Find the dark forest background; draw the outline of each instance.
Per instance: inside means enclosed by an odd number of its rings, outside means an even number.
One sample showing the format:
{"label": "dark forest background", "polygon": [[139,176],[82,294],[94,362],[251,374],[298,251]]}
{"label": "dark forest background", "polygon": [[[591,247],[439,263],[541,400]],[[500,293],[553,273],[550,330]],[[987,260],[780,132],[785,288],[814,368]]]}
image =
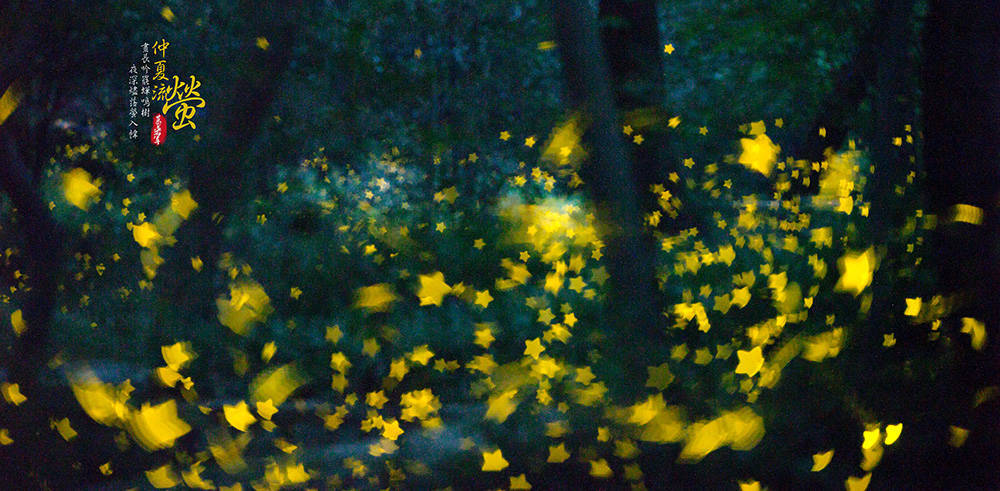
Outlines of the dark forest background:
{"label": "dark forest background", "polygon": [[[1000,3],[933,0],[818,1],[460,0],[101,2],[0,1],[0,326],[0,457],[7,489],[115,489],[131,487],[346,488],[708,488],[982,489],[997,486],[1000,293]],[[137,118],[139,138],[129,139],[128,78],[146,43],[168,40],[167,74],[196,77],[206,104],[191,118],[197,127],[169,131],[162,146],[149,143],[151,118]]]}

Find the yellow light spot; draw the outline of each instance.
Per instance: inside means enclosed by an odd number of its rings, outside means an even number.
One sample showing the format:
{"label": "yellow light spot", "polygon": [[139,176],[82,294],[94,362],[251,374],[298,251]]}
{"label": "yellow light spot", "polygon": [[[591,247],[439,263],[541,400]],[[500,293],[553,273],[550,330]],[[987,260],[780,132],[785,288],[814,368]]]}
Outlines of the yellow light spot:
{"label": "yellow light spot", "polygon": [[742,152],[738,160],[739,163],[766,176],[770,175],[774,166],[777,156],[780,151],[780,146],[774,144],[766,134],[761,133],[753,139],[748,139],[744,138],[740,140]]}
{"label": "yellow light spot", "polygon": [[415,348],[412,352],[407,355],[410,361],[416,364],[422,365],[426,365],[429,361],[435,354],[429,349],[427,345],[422,345]]}
{"label": "yellow light spot", "polygon": [[27,328],[25,321],[24,322],[22,311],[18,309],[11,313],[11,322],[13,330],[17,336],[22,334]]}
{"label": "yellow light spot", "polygon": [[737,351],[737,355],[739,359],[738,365],[735,371],[736,374],[746,374],[749,378],[758,373],[763,365],[762,348],[759,346],[748,351],[740,350]]}
{"label": "yellow light spot", "polygon": [[847,491],[865,491],[870,483],[872,474],[869,471],[865,476],[861,477],[850,476],[846,479],[845,484]]}
{"label": "yellow light spot", "polygon": [[664,53],[668,54],[668,55],[673,53],[675,49],[673,45],[671,44],[666,44],[664,47]]}
{"label": "yellow light spot", "polygon": [[492,331],[488,324],[483,327],[475,331],[475,339],[474,343],[484,348],[488,349],[491,344],[495,339],[493,335],[492,336]]}
{"label": "yellow light spot", "polygon": [[492,452],[481,452],[484,460],[481,470],[485,472],[496,472],[505,469],[510,464],[503,457],[500,448]]}
{"label": "yellow light spot", "polygon": [[78,208],[86,211],[92,203],[98,201],[100,194],[100,179],[93,179],[89,172],[81,168],[74,168],[62,175],[62,189],[66,200]]}
{"label": "yellow light spot", "polygon": [[240,335],[246,334],[253,325],[264,320],[271,310],[269,298],[260,285],[252,281],[243,281],[230,284],[230,299],[220,297],[216,299],[216,305],[219,311],[218,318],[221,323]]}
{"label": "yellow light spot", "polygon": [[531,356],[533,359],[538,360],[539,356],[545,349],[541,342],[540,338],[534,338],[536,339],[529,340],[525,342],[526,347],[523,354],[527,356]]}
{"label": "yellow light spot", "polygon": [[509,476],[510,483],[509,490],[528,490],[532,489],[531,484],[527,481],[525,473],[518,476]]}
{"label": "yellow light spot", "polygon": [[263,346],[261,353],[261,359],[266,363],[270,361],[270,360],[276,352],[277,347],[275,341],[270,341]]}
{"label": "yellow light spot", "polygon": [[255,41],[257,47],[262,50],[266,50],[265,51],[269,48],[270,44],[266,37],[257,37]]}
{"label": "yellow light spot", "polygon": [[64,440],[68,441],[76,437],[78,434],[71,426],[70,422],[67,417],[60,420],[51,422],[51,425],[60,435]]}
{"label": "yellow light spot", "polygon": [[132,230],[134,240],[142,247],[149,248],[153,246],[155,241],[162,238],[155,225],[149,222],[144,222],[138,225],[133,225]]}
{"label": "yellow light spot", "polygon": [[380,350],[379,344],[375,338],[366,338],[363,342],[362,350],[362,354],[374,358]]}
{"label": "yellow light spot", "polygon": [[983,215],[983,210],[978,207],[966,204],[956,204],[950,208],[949,212],[950,222],[962,222],[974,225],[979,225],[982,223]]}
{"label": "yellow light spot", "polygon": [[18,106],[24,93],[19,89],[19,85],[16,81],[8,87],[0,98],[0,125],[2,125]]}
{"label": "yellow light spot", "polygon": [[877,260],[873,247],[867,250],[859,253],[854,253],[848,252],[838,260],[838,267],[842,274],[835,287],[835,291],[843,291],[851,293],[856,296],[866,289],[871,283],[874,271],[877,269]]}
{"label": "yellow light spot", "polygon": [[863,431],[863,437],[862,448],[867,449],[871,449],[878,444],[881,434],[881,430],[877,427],[867,430]]}
{"label": "yellow light spot", "polygon": [[659,390],[665,390],[668,385],[674,380],[674,376],[670,371],[667,363],[664,363],[658,366],[647,366],[648,378],[645,386],[655,388]]}
{"label": "yellow light spot", "polygon": [[7,402],[16,406],[21,404],[28,399],[20,392],[19,385],[15,383],[13,384],[5,382],[0,385],[0,391]]}
{"label": "yellow light spot", "polygon": [[537,49],[540,51],[548,51],[553,49],[558,45],[553,41],[542,41],[537,44]]}
{"label": "yellow light spot", "polygon": [[547,460],[548,463],[561,463],[565,461],[570,457],[570,453],[566,450],[564,442],[559,444],[560,445],[549,446],[549,454]]}
{"label": "yellow light spot", "polygon": [[607,459],[597,459],[589,462],[591,466],[589,474],[594,477],[601,478],[607,478],[612,476],[613,472],[606,460]]}
{"label": "yellow light spot", "polygon": [[405,432],[402,430],[398,421],[394,419],[384,422],[382,429],[382,436],[392,441],[397,440],[400,435]]}
{"label": "yellow light spot", "polygon": [[687,430],[686,442],[678,458],[682,462],[696,462],[720,447],[727,445],[734,450],[740,451],[752,449],[762,439],[764,432],[763,419],[747,407],[735,411],[725,412],[715,420],[692,423]]}
{"label": "yellow light spot", "polygon": [[420,286],[417,295],[420,300],[420,305],[433,305],[440,306],[444,296],[451,292],[452,288],[445,282],[443,273],[438,272],[427,275],[419,275]]}
{"label": "yellow light spot", "polygon": [[174,471],[170,463],[163,466],[152,470],[145,471],[145,474],[148,480],[153,487],[159,489],[166,489],[175,487],[180,483],[180,479]]}
{"label": "yellow light spot", "polygon": [[434,194],[434,202],[446,201],[450,204],[453,204],[455,200],[459,195],[455,186],[451,186],[440,191]]}
{"label": "yellow light spot", "polygon": [[245,401],[241,401],[235,405],[223,405],[223,411],[226,421],[232,426],[241,432],[245,432],[249,426],[258,421],[250,412]]}
{"label": "yellow light spot", "polygon": [[813,465],[810,472],[818,472],[824,469],[831,461],[834,455],[834,450],[832,449],[826,452],[815,454],[812,457],[813,461]]}
{"label": "yellow light spot", "polygon": [[256,409],[259,415],[265,420],[270,420],[272,417],[278,410],[273,403],[271,399],[261,402],[256,402]]}
{"label": "yellow light spot", "polygon": [[175,400],[170,400],[154,407],[145,402],[139,410],[133,412],[128,422],[128,428],[131,434],[142,447],[149,451],[172,447],[176,439],[188,433],[192,428],[177,416],[177,404]]}
{"label": "yellow light spot", "polygon": [[171,195],[171,209],[182,218],[186,220],[190,215],[190,213],[198,207],[198,203],[192,198],[189,190],[185,190]]}
{"label": "yellow light spot", "polygon": [[495,421],[502,424],[517,408],[517,401],[514,401],[514,397],[517,393],[517,389],[513,389],[490,397],[487,402],[487,410],[484,417]]}
{"label": "yellow light spot", "polygon": [[899,437],[903,428],[903,424],[901,423],[891,425],[887,425],[886,427],[884,443],[887,445],[892,445]]}
{"label": "yellow light spot", "polygon": [[281,405],[291,394],[306,382],[306,378],[293,362],[277,368],[266,371],[258,375],[250,385],[252,400],[257,401],[271,400],[276,407]]}
{"label": "yellow light spot", "polygon": [[970,335],[971,346],[978,351],[982,350],[987,338],[986,329],[984,323],[975,319],[963,316],[961,332]]}
{"label": "yellow light spot", "polygon": [[176,18],[175,15],[169,7],[170,6],[164,6],[161,10],[161,16],[169,22],[173,22]]}
{"label": "yellow light spot", "polygon": [[179,370],[190,362],[194,355],[190,348],[190,343],[179,342],[172,345],[161,346],[161,353],[165,361],[170,368],[174,370]]}
{"label": "yellow light spot", "polygon": [[949,428],[950,434],[949,445],[957,448],[963,446],[969,434],[969,430],[967,429],[956,426],[950,426]]}
{"label": "yellow light spot", "polygon": [[355,294],[356,299],[355,308],[363,308],[373,312],[385,312],[397,298],[390,285],[386,283],[382,283],[371,286],[359,288]]}

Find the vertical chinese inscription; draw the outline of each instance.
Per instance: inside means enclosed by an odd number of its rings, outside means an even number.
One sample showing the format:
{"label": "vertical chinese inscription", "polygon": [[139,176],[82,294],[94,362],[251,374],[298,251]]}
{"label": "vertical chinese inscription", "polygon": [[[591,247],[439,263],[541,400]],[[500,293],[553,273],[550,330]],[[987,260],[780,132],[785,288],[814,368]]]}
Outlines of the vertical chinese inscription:
{"label": "vertical chinese inscription", "polygon": [[137,108],[138,88],[137,84],[138,80],[138,71],[135,64],[132,64],[129,70],[129,83],[128,87],[129,99],[129,113],[130,121],[128,129],[128,134],[130,139],[138,139],[138,125],[135,120],[138,113]]}
{"label": "vertical chinese inscription", "polygon": [[140,112],[141,117],[146,118],[150,117],[149,108],[150,110],[150,102],[149,98],[150,92],[150,79],[149,72],[150,68],[149,64],[150,60],[149,55],[149,43],[142,43],[141,74],[141,90],[140,90],[142,105]]}
{"label": "vertical chinese inscription", "polygon": [[201,84],[193,74],[182,80],[177,74],[169,78],[166,74],[166,64],[165,53],[170,44],[164,39],[153,45],[153,55],[160,53],[161,59],[155,62],[156,71],[151,80],[159,82],[154,89],[151,97],[152,101],[163,102],[161,112],[165,115],[172,115],[174,120],[171,126],[175,131],[188,127],[196,130],[196,125],[193,119],[198,108],[205,108],[205,101],[199,91]]}

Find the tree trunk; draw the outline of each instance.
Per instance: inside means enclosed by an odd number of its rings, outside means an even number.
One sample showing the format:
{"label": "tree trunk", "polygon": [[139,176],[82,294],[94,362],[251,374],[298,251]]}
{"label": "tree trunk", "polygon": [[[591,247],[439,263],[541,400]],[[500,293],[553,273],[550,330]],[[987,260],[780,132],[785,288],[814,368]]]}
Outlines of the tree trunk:
{"label": "tree trunk", "polygon": [[[997,247],[998,203],[1000,196],[1000,60],[1000,4],[995,0],[972,2],[932,0],[926,23],[924,40],[923,93],[924,157],[927,169],[927,184],[932,208],[939,218],[935,246],[940,292],[959,299],[950,315],[944,320],[941,329],[951,335],[956,361],[950,372],[942,374],[952,392],[941,401],[939,426],[954,425],[971,430],[964,447],[928,459],[929,469],[956,469],[954,473],[939,472],[940,484],[952,487],[991,488],[997,484],[996,464],[1000,461],[999,447],[1000,404],[996,397],[975,407],[971,395],[987,386],[1000,386],[1000,298],[1000,258]],[[965,316],[985,322],[986,344],[982,352],[971,349],[969,335],[959,331]],[[981,224],[953,220],[954,205],[972,205],[982,210]],[[946,428],[933,428],[946,435]]]}
{"label": "tree trunk", "polygon": [[[833,90],[818,108],[816,116],[806,132],[800,134],[789,144],[789,154],[796,159],[817,162],[825,160],[825,152],[829,147],[835,150],[843,145],[848,133],[849,119],[869,94],[869,88],[873,89],[875,116],[877,120],[875,130],[876,135],[885,135],[886,123],[894,122],[905,107],[912,107],[912,97],[900,101],[899,96],[913,97],[906,89],[908,73],[897,70],[907,66],[908,49],[912,40],[911,23],[915,0],[879,0],[872,6],[871,23],[862,33],[850,61],[839,69],[834,76]],[[814,176],[808,187],[810,194],[819,190],[819,176]],[[902,128],[892,127],[889,134],[900,135]],[[825,136],[820,135],[820,128],[825,129]]]}
{"label": "tree trunk", "polygon": [[[658,313],[654,306],[655,284],[654,260],[642,246],[642,216],[632,163],[628,158],[622,139],[622,126],[618,117],[608,71],[599,40],[595,13],[585,0],[553,0],[553,17],[566,80],[567,99],[571,107],[581,112],[590,125],[585,137],[592,148],[592,157],[582,167],[580,172],[596,210],[606,244],[605,258],[610,274],[609,297],[610,322],[608,326],[614,345],[611,363],[605,368],[624,379],[622,386],[644,380],[649,348],[665,335],[658,327]],[[621,398],[635,394],[615,394]]]}
{"label": "tree trunk", "polygon": [[[253,48],[228,98],[221,101],[218,108],[211,112],[219,117],[210,124],[218,125],[218,140],[201,144],[191,159],[189,171],[192,196],[200,207],[192,216],[191,222],[177,231],[177,247],[167,250],[170,258],[163,278],[166,283],[166,291],[175,304],[193,307],[191,314],[215,322],[215,296],[219,293],[216,282],[192,277],[198,274],[222,278],[215,266],[223,250],[221,227],[243,198],[260,188],[258,180],[264,180],[270,173],[266,171],[266,163],[247,160],[258,132],[277,96],[282,77],[291,62],[299,9],[290,6],[270,7],[255,4],[254,11],[270,8],[284,11],[276,14],[259,14],[260,19],[279,19],[254,28],[255,35],[265,36],[271,44],[267,51]],[[197,256],[204,262],[204,269],[199,274],[190,267],[190,259]]]}

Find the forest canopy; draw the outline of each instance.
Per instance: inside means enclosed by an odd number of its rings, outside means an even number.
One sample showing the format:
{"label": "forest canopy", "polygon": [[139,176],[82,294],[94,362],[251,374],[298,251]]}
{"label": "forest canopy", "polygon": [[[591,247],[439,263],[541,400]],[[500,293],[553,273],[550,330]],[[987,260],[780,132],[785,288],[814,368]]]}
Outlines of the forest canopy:
{"label": "forest canopy", "polygon": [[1000,236],[1000,4],[920,0],[843,1],[461,0],[105,2],[0,2],[0,442],[4,486],[13,489],[606,489],[986,489],[997,485],[1000,427]]}

